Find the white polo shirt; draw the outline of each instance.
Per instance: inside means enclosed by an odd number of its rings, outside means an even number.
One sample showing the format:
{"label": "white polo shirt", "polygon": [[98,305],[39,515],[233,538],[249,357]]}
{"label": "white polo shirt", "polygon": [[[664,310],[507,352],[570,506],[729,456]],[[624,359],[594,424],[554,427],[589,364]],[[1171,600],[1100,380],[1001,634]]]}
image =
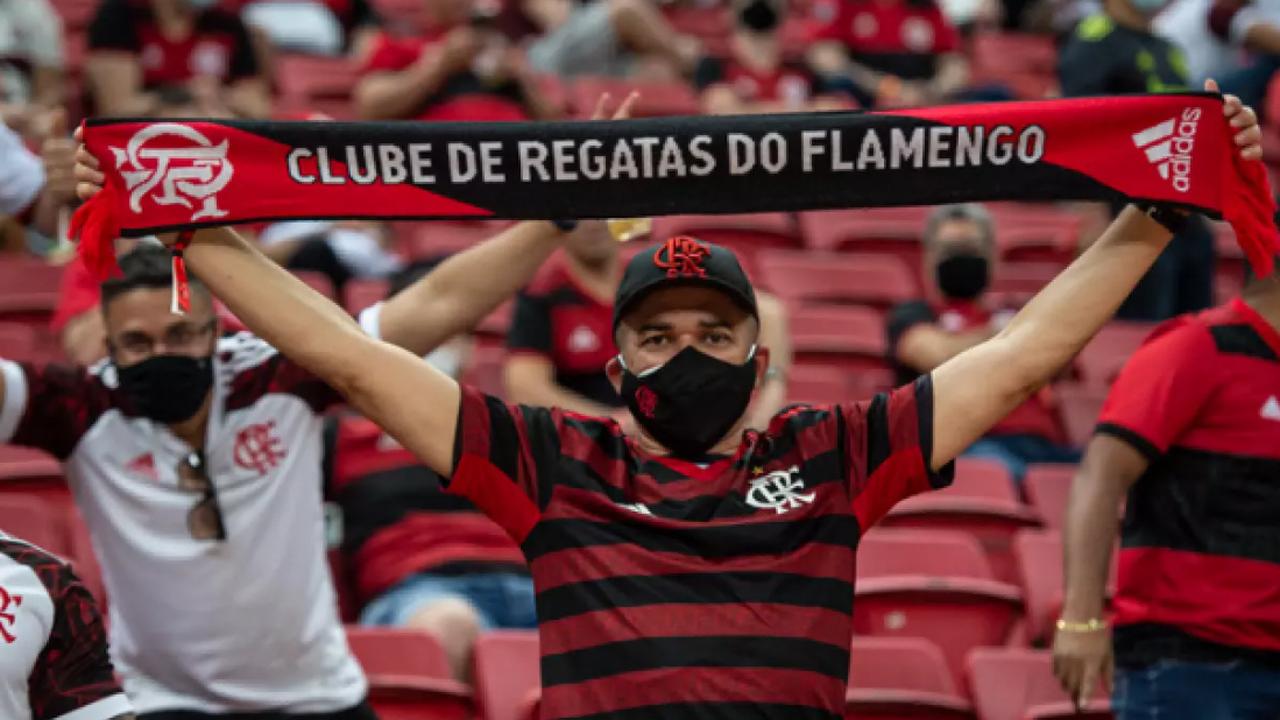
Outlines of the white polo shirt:
{"label": "white polo shirt", "polygon": [[43,448],[62,459],[75,499],[89,527],[109,595],[112,654],[128,694],[140,713],[173,708],[215,713],[244,711],[331,712],[357,705],[366,694],[366,682],[347,646],[325,557],[322,499],[322,431],[319,413],[340,399],[328,387],[258,339],[245,333],[217,342],[214,395],[204,451],[208,472],[215,484],[227,534],[227,541],[195,540],[189,533],[186,517],[201,495],[178,487],[177,467],[191,449],[164,426],[127,413],[120,404],[114,367],[106,360],[87,373],[55,367],[38,370],[0,360],[6,384],[5,402],[0,409],[0,440]]}
{"label": "white polo shirt", "polygon": [[132,710],[113,675],[101,619],[91,596],[62,560],[35,546],[0,532],[0,717],[9,720],[111,720]]}

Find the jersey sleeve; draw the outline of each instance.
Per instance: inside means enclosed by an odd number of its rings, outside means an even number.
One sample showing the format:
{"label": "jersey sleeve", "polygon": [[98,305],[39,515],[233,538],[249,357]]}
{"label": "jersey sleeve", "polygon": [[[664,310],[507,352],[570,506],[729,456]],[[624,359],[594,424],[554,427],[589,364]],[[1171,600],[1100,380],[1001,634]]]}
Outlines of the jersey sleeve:
{"label": "jersey sleeve", "polygon": [[896,359],[898,344],[907,331],[918,325],[936,323],[937,316],[927,302],[920,300],[914,300],[897,304],[889,312],[886,319],[887,355],[892,359]]}
{"label": "jersey sleeve", "polygon": [[109,657],[106,634],[102,620],[92,596],[65,564],[58,563],[55,570],[42,571],[43,579],[54,601],[55,617],[49,638],[34,667],[29,680],[29,698],[33,720],[110,720],[131,711],[131,706],[117,683]]}
{"label": "jersey sleeve", "polygon": [[1069,40],[1060,53],[1058,65],[1058,74],[1063,97],[1072,97],[1105,94],[1109,91],[1109,74],[1112,68],[1104,44],[1093,39],[1090,26],[1097,25],[1099,21],[1094,18],[1085,18],[1078,26],[1074,37]]}
{"label": "jersey sleeve", "polygon": [[88,30],[88,45],[91,50],[113,50],[138,53],[140,44],[132,12],[126,0],[106,0],[99,8]]}
{"label": "jersey sleeve", "polygon": [[510,327],[507,337],[507,347],[511,352],[536,354],[550,357],[553,349],[551,321],[549,308],[545,297],[522,291],[517,297]]}
{"label": "jersey sleeve", "polygon": [[416,57],[388,37],[386,33],[380,33],[375,39],[362,69],[363,73],[388,72],[394,72],[403,70],[415,61]]}
{"label": "jersey sleeve", "polygon": [[50,365],[38,369],[32,365],[0,360],[0,375],[4,380],[4,396],[0,408],[0,443],[9,443],[42,449],[63,460],[69,457],[84,434],[111,405],[110,393],[96,377],[81,370],[59,365]]}
{"label": "jersey sleeve", "polygon": [[520,543],[537,523],[550,497],[553,482],[552,471],[560,453],[560,417],[555,411],[527,406],[510,406],[463,384],[454,447],[454,472],[448,483],[448,489],[469,499]]}
{"label": "jersey sleeve", "polygon": [[1114,383],[1101,411],[1096,432],[1113,436],[1125,441],[1153,462],[1164,454],[1193,422],[1201,408],[1214,391],[1219,373],[1214,371],[1215,346],[1209,331],[1198,323],[1188,322],[1152,338],[1131,356]]}
{"label": "jersey sleeve", "polygon": [[234,374],[226,403],[229,409],[246,407],[268,394],[283,394],[292,395],[306,402],[313,412],[319,414],[344,401],[339,393],[322,380],[281,354],[265,342],[247,333],[241,333],[230,339],[219,342],[219,351],[224,363],[231,364]]}
{"label": "jersey sleeve", "polygon": [[812,7],[810,13],[813,28],[811,32],[810,39],[815,42],[828,41],[835,41],[847,44],[848,39],[846,29],[847,24],[843,10],[844,3],[840,0],[817,0]]}
{"label": "jersey sleeve", "polygon": [[260,74],[257,57],[248,28],[237,16],[231,16],[229,30],[233,40],[230,61],[228,67],[228,80],[238,80],[255,77]]}
{"label": "jersey sleeve", "polygon": [[960,38],[959,33],[938,4],[934,2],[931,6],[929,14],[930,23],[934,26],[936,38],[934,50],[938,53],[953,53],[961,50]]}
{"label": "jersey sleeve", "polygon": [[953,462],[936,472],[932,470],[933,418],[933,392],[931,376],[923,375],[914,382],[855,405],[837,407],[843,426],[842,448],[846,478],[855,513],[864,531],[883,517],[898,501],[922,492],[947,486],[951,483],[954,471]]}

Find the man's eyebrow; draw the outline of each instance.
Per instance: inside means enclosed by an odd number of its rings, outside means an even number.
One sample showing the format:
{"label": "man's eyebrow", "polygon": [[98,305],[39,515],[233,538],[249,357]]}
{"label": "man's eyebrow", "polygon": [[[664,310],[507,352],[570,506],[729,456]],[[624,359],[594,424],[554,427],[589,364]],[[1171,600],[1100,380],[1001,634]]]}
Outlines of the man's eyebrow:
{"label": "man's eyebrow", "polygon": [[672,325],[667,322],[651,321],[643,324],[638,328],[638,332],[659,331],[667,331],[671,329]]}
{"label": "man's eyebrow", "polygon": [[730,329],[733,327],[732,323],[722,318],[717,318],[713,320],[708,320],[704,319],[699,321],[699,326],[704,329],[717,329],[721,328]]}

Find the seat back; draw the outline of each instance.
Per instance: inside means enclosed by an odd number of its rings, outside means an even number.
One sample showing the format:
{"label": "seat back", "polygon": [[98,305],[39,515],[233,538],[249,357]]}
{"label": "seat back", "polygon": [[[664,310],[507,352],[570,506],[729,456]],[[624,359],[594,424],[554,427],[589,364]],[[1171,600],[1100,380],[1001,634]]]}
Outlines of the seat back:
{"label": "seat back", "polygon": [[1062,528],[1071,487],[1077,467],[1070,464],[1036,464],[1029,467],[1024,479],[1023,487],[1029,504],[1036,512],[1045,526],[1051,528]]}
{"label": "seat back", "polygon": [[1108,387],[1121,370],[1128,359],[1150,334],[1154,327],[1152,323],[1117,321],[1113,321],[1102,328],[1077,356],[1076,365],[1084,382],[1100,388]]}
{"label": "seat back", "polygon": [[757,259],[762,281],[782,299],[793,302],[823,302],[872,305],[884,309],[918,296],[917,273],[896,256],[872,254],[771,250],[762,252]]}
{"label": "seat back", "polygon": [[63,558],[70,558],[70,544],[64,517],[59,516],[53,508],[41,498],[24,493],[11,493],[0,493],[0,529],[7,534],[38,546],[51,553]]}
{"label": "seat back", "polygon": [[953,531],[877,528],[867,533],[859,543],[857,555],[857,575],[859,579],[900,575],[922,575],[940,577],[957,577],[981,579],[992,579],[992,571],[981,546],[976,539],[963,533]]}
{"label": "seat back", "polygon": [[1025,619],[1028,638],[1033,642],[1050,640],[1052,633],[1052,626],[1061,606],[1064,589],[1062,566],[1062,539],[1057,530],[1027,530],[1021,531],[1015,536],[1013,549],[1026,609]]}
{"label": "seat back", "polygon": [[346,632],[350,648],[367,674],[432,679],[448,679],[454,677],[443,649],[432,635],[424,631],[396,628],[348,626]]}
{"label": "seat back", "polygon": [[797,307],[793,311],[789,321],[794,351],[800,362],[819,361],[838,364],[846,369],[885,368],[886,342],[884,324],[881,314],[870,308],[859,306],[822,305]]}
{"label": "seat back", "polygon": [[956,687],[948,671],[944,656],[937,646],[922,637],[872,637],[858,636],[852,640],[849,685],[851,689],[886,689],[927,691],[955,695]]}
{"label": "seat back", "polygon": [[975,498],[1015,504],[1019,502],[1012,478],[1007,468],[998,461],[981,458],[960,457],[956,461],[954,481],[951,485],[926,497]]}
{"label": "seat back", "polygon": [[531,694],[540,687],[539,649],[537,633],[530,631],[491,631],[480,636],[474,648],[474,686],[479,709],[486,720],[519,720],[522,710],[528,706]]}
{"label": "seat back", "polygon": [[[1048,651],[1019,648],[976,648],[970,654],[967,662],[971,692],[977,714],[984,720],[1023,720],[1025,714],[1032,706],[1069,702],[1069,698],[1062,690],[1052,672],[1052,657]],[[1099,687],[1095,697],[1104,701],[1106,696]]]}

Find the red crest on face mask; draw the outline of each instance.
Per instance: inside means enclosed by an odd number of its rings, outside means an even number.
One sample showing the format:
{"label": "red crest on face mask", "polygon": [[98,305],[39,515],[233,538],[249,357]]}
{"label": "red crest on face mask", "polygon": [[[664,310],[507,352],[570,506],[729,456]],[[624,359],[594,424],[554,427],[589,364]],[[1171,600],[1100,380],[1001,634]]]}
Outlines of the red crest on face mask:
{"label": "red crest on face mask", "polygon": [[668,277],[705,277],[706,271],[701,265],[710,254],[710,250],[706,245],[692,237],[684,236],[677,236],[671,238],[655,251],[653,259],[657,267],[666,270]]}
{"label": "red crest on face mask", "polygon": [[658,400],[656,395],[648,386],[640,386],[635,392],[635,398],[639,411],[646,417],[651,419],[655,416]]}

